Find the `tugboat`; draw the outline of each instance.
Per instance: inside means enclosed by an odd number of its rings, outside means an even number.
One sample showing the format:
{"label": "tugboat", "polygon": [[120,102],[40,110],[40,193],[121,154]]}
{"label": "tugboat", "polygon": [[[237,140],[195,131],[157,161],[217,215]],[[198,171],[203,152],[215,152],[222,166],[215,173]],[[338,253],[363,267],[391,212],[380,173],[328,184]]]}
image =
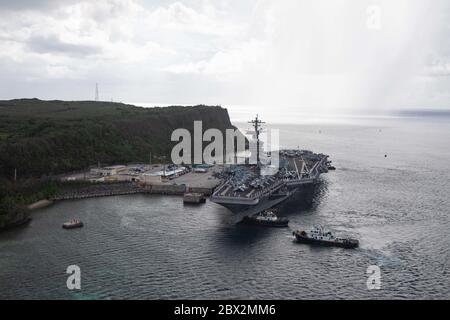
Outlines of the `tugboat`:
{"label": "tugboat", "polygon": [[262,211],[262,212],[252,216],[248,216],[244,217],[243,222],[244,223],[254,225],[273,227],[287,227],[288,225],[289,220],[287,218],[283,217],[278,217],[274,212],[274,211],[269,209],[269,210]]}
{"label": "tugboat", "polygon": [[326,164],[328,170],[335,170],[337,169],[333,166],[331,161],[327,161]]}
{"label": "tugboat", "polygon": [[333,246],[347,248],[357,248],[359,245],[359,241],[355,239],[347,238],[339,238],[334,236],[331,231],[326,231],[321,227],[316,227],[309,231],[299,230],[293,232],[297,242],[301,243],[320,244],[318,245]]}
{"label": "tugboat", "polygon": [[63,223],[62,227],[65,229],[70,229],[79,228],[83,227],[83,222],[80,222],[82,221],[75,219],[73,219],[67,222]]}

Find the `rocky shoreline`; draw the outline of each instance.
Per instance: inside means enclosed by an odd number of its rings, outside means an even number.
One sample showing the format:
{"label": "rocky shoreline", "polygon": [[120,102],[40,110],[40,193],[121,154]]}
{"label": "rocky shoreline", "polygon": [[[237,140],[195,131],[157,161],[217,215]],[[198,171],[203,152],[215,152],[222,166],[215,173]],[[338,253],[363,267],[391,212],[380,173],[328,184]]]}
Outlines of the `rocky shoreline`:
{"label": "rocky shoreline", "polygon": [[30,222],[32,218],[31,217],[31,211],[46,207],[52,204],[54,202],[46,199],[43,199],[31,204],[27,206],[18,207],[18,208],[7,214],[0,216],[0,231],[6,230],[24,225]]}
{"label": "rocky shoreline", "polygon": [[0,218],[0,231],[8,230],[9,229],[23,225],[29,222],[30,222],[31,218],[30,214],[30,210],[26,208],[21,208],[19,211],[19,209],[14,211],[7,214],[2,215]]}

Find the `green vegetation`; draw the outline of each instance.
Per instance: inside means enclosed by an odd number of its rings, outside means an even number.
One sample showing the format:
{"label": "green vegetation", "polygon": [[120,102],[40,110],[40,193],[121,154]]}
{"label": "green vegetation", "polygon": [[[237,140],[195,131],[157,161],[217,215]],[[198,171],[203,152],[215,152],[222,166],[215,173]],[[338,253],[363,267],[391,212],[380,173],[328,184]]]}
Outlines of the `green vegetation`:
{"label": "green vegetation", "polygon": [[[161,155],[170,160],[170,152],[175,142],[170,142],[172,131],[177,128],[186,128],[193,133],[193,121],[203,120],[203,129],[217,128],[223,131],[228,128],[232,128],[226,108],[212,107],[202,105],[190,107],[177,106],[160,108],[144,108],[118,103],[83,101],[43,101],[35,99],[20,99],[0,102],[0,214],[12,211],[14,206],[27,204],[39,199],[45,198],[59,187],[46,178],[62,173],[85,169],[98,163],[104,165],[135,162],[149,162],[150,152],[155,162]],[[12,183],[15,169],[17,169],[18,182]]]}
{"label": "green vegetation", "polygon": [[2,200],[0,203],[0,215],[8,212],[14,205],[25,206],[43,199],[48,199],[66,190],[75,189],[93,184],[86,181],[73,181],[63,182],[56,180],[49,179],[41,180],[43,179],[28,178],[15,183],[5,179],[0,179],[0,193],[2,196]]}
{"label": "green vegetation", "polygon": [[169,156],[173,145],[170,141],[172,131],[177,128],[193,129],[193,120],[203,120],[204,129],[213,128],[224,130],[232,127],[226,109],[219,107],[198,106],[188,107],[142,108],[118,103],[45,101],[33,99],[0,101],[0,176],[12,179],[15,167],[20,177],[51,175],[86,168],[97,163],[108,164],[132,162],[148,162],[150,156]]}
{"label": "green vegetation", "polygon": [[20,223],[23,218],[27,219],[29,215],[28,205],[43,199],[48,199],[67,190],[80,188],[91,184],[90,182],[78,181],[62,182],[58,180],[50,179],[45,179],[29,178],[14,182],[9,181],[8,179],[0,178],[0,230],[12,223]]}
{"label": "green vegetation", "polygon": [[20,181],[20,183],[14,183],[6,179],[1,179],[0,194],[2,197],[0,204],[0,215],[8,213],[16,206],[24,207],[29,204],[42,199],[48,198],[57,193],[61,186],[59,182],[55,181],[41,181],[37,179],[28,179]]}

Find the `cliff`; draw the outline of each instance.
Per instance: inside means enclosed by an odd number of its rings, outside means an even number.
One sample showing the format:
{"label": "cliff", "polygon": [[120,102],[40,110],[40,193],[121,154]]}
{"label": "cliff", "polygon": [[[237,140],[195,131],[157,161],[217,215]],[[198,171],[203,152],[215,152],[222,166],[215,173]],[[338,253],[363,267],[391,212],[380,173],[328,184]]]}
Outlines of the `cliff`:
{"label": "cliff", "polygon": [[189,107],[178,106],[159,108],[144,108],[118,103],[83,101],[85,102],[51,101],[43,101],[35,99],[24,99],[20,100],[0,101],[0,177],[12,178],[16,167],[19,177],[38,177],[86,168],[99,162],[104,165],[108,164],[132,162],[149,162],[150,152],[156,162],[160,156],[166,156],[168,160],[174,143],[170,141],[172,130],[179,128],[185,128],[192,132],[194,119],[203,121],[203,129],[216,128],[223,131],[227,128],[233,128],[226,109],[216,106],[206,106],[202,105]]}

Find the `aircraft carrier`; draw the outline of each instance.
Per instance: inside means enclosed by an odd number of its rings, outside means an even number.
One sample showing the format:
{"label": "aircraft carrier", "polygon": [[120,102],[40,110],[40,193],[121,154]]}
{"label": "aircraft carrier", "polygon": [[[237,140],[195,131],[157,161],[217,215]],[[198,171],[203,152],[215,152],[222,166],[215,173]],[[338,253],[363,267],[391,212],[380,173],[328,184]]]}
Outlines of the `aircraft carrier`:
{"label": "aircraft carrier", "polygon": [[272,175],[264,175],[264,167],[260,161],[260,156],[265,156],[265,152],[260,150],[260,145],[259,136],[262,130],[261,127],[262,122],[257,118],[250,122],[254,128],[254,132],[253,137],[255,137],[257,148],[257,164],[252,165],[246,164],[234,165],[226,166],[221,174],[223,181],[215,190],[210,198],[213,202],[217,203],[242,216],[252,215],[273,207],[288,200],[299,199],[293,195],[299,195],[303,194],[314,186],[318,181],[320,174],[326,172],[331,163],[328,159],[328,155],[322,154],[317,154],[307,150],[279,150],[279,166],[277,172]]}

